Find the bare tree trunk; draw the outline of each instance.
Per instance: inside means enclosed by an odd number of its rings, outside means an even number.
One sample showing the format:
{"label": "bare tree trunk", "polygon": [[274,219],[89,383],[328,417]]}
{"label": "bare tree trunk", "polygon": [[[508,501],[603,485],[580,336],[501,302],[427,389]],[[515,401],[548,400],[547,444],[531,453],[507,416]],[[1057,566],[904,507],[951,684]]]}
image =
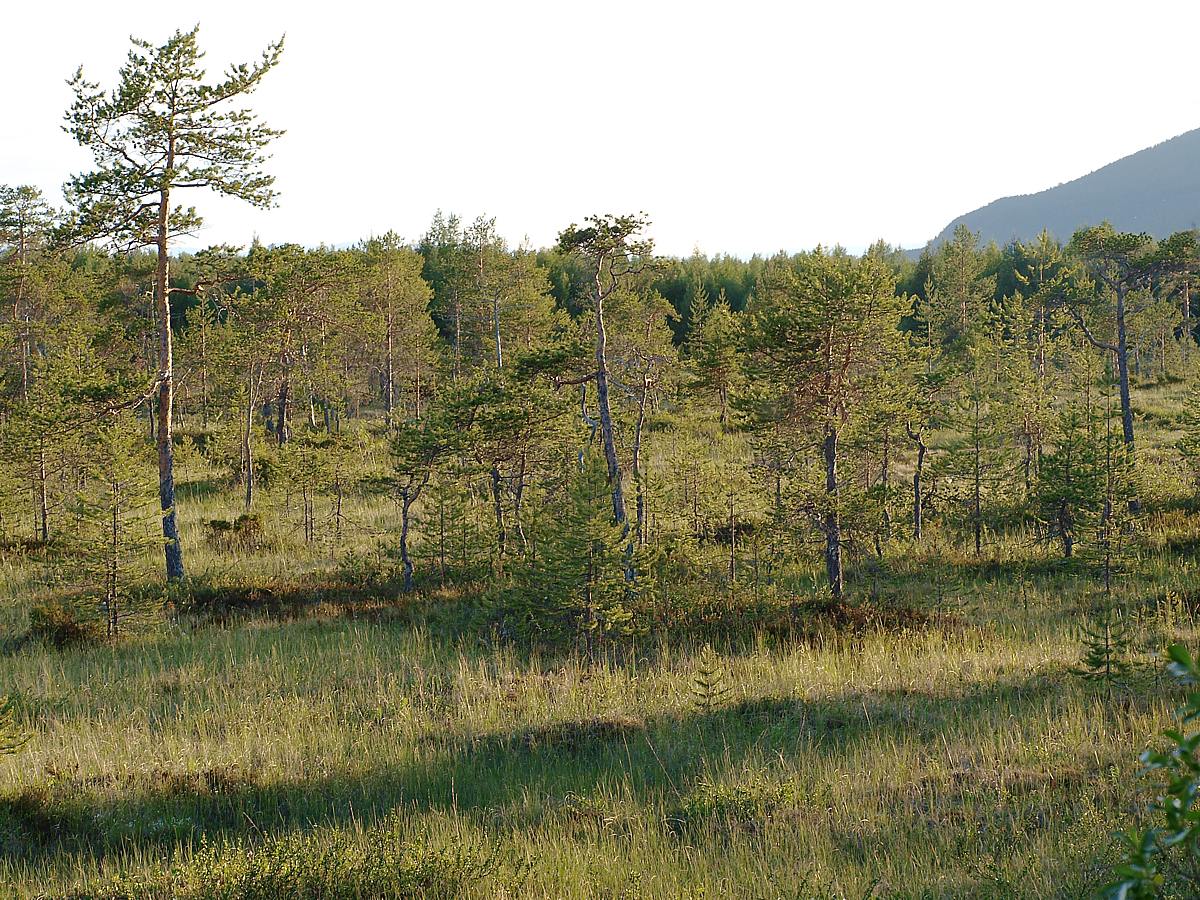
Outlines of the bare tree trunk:
{"label": "bare tree trunk", "polygon": [[[21,290],[19,286],[16,300],[13,307],[14,327],[19,321],[21,325],[21,332],[18,338],[20,344],[21,366],[21,398],[27,402],[29,398],[30,377],[29,317],[27,313],[19,313],[21,306]],[[23,286],[24,275],[19,284]],[[18,319],[19,314],[23,317]]]}
{"label": "bare tree trunk", "polygon": [[414,569],[408,546],[408,540],[411,516],[411,509],[428,481],[432,473],[432,464],[421,473],[419,479],[411,477],[409,483],[401,487],[401,510],[402,520],[400,540],[400,550],[402,563],[403,581],[403,591],[412,592],[414,585]]}
{"label": "bare tree trunk", "polygon": [[915,432],[910,426],[906,426],[908,435],[915,443],[917,450],[917,457],[913,477],[913,516],[914,540],[918,542],[922,541],[923,515],[923,471],[927,448],[923,441],[921,433]]}
{"label": "bare tree trunk", "polygon": [[1059,516],[1059,526],[1064,558],[1069,559],[1073,558],[1073,544],[1074,546],[1072,519],[1067,501],[1065,499],[1060,503]]}
{"label": "bare tree trunk", "polygon": [[503,354],[501,336],[500,313],[500,296],[498,290],[493,297],[493,324],[495,351],[495,356],[497,369],[503,368]]}
{"label": "bare tree trunk", "polygon": [[1105,419],[1105,497],[1101,520],[1102,525],[1101,532],[1104,551],[1103,576],[1105,598],[1111,597],[1112,533],[1113,498],[1113,487],[1112,448],[1111,395],[1109,393]]}
{"label": "bare tree trunk", "polygon": [[514,494],[513,515],[516,529],[521,540],[523,552],[527,554],[529,545],[522,518],[522,504],[527,477],[528,461],[528,447],[523,445],[521,454],[520,463],[514,487]]}
{"label": "bare tree trunk", "polygon": [[632,471],[636,489],[636,540],[639,545],[646,544],[646,503],[644,477],[641,466],[641,455],[642,437],[651,381],[647,373],[643,373],[643,380],[633,444]]}
{"label": "bare tree trunk", "polygon": [[603,299],[597,284],[597,293],[595,321],[597,330],[596,359],[597,368],[596,375],[597,394],[602,444],[608,470],[608,477],[612,498],[614,522],[623,524],[627,521],[624,502],[621,471],[615,445],[614,431],[609,402],[606,348],[606,333],[603,308]]}
{"label": "bare tree trunk", "polygon": [[[1126,325],[1125,294],[1124,290],[1117,290],[1116,317],[1117,334],[1116,353],[1122,420],[1123,439],[1128,457],[1132,462],[1134,456],[1135,445],[1134,436],[1134,425],[1130,393],[1129,369]],[[1140,509],[1140,500],[1135,496],[1129,500],[1129,511],[1137,513]]]}
{"label": "bare tree trunk", "polygon": [[[159,494],[164,540],[164,557],[167,578],[173,581],[182,579],[184,574],[183,554],[177,526],[175,485],[173,463],[173,404],[174,392],[168,246],[169,228],[169,189],[164,186],[160,191],[157,228],[157,259],[155,293],[159,339],[158,362],[159,366],[158,419],[156,434],[156,444],[159,475]],[[173,165],[173,139],[167,161],[168,172]]]}
{"label": "bare tree trunk", "polygon": [[344,518],[343,511],[344,487],[340,473],[334,480],[335,499],[334,512],[334,539],[331,546],[331,559],[334,555],[336,546],[340,545],[343,532]]}
{"label": "bare tree trunk", "polygon": [[981,556],[982,538],[982,509],[981,504],[982,482],[982,435],[981,412],[979,400],[977,396],[973,400],[974,417],[973,430],[973,526],[975,557]]}
{"label": "bare tree trunk", "polygon": [[288,420],[289,412],[290,386],[290,378],[286,371],[280,382],[276,404],[276,435],[279,446],[286,444],[290,437]]}
{"label": "bare tree trunk", "polygon": [[881,464],[880,479],[882,490],[881,502],[882,508],[882,522],[885,541],[891,541],[892,526],[888,501],[888,496],[890,485],[891,435],[890,428],[886,428],[884,434]]}
{"label": "bare tree trunk", "polygon": [[832,425],[827,425],[823,445],[823,453],[826,477],[826,508],[824,516],[824,528],[826,543],[825,553],[827,573],[832,597],[836,602],[842,599],[844,586],[841,551],[840,528],[840,518],[838,506],[839,489],[838,478],[838,429]]}
{"label": "bare tree trunk", "polygon": [[409,487],[405,486],[402,490],[401,499],[402,524],[400,539],[400,550],[403,573],[403,590],[410,593],[413,588],[413,567],[408,548],[408,538],[411,506],[414,500]]}
{"label": "bare tree trunk", "polygon": [[252,435],[253,417],[258,387],[255,381],[253,369],[253,363],[251,363],[247,385],[247,397],[242,438],[242,454],[244,462],[244,477],[245,481],[244,504],[246,510],[251,509],[254,498],[255,482]]}
{"label": "bare tree trunk", "polygon": [[385,363],[385,384],[384,389],[385,423],[389,428],[393,423],[392,419],[394,404],[394,351],[393,347],[394,315],[390,307],[387,314],[385,350],[386,354]]}
{"label": "bare tree trunk", "polygon": [[40,541],[44,545],[49,541],[49,511],[45,439],[41,438],[39,442],[37,480],[38,526]]}
{"label": "bare tree trunk", "polygon": [[497,529],[497,548],[498,556],[502,560],[506,552],[507,533],[505,523],[502,499],[502,478],[497,464],[493,463],[490,473],[490,479]]}

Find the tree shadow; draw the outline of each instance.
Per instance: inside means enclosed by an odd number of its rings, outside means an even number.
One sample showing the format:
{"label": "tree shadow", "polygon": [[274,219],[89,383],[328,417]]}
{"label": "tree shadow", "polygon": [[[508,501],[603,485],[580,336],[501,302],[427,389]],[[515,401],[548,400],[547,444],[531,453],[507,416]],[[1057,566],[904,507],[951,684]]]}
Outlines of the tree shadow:
{"label": "tree shadow", "polygon": [[176,496],[178,502],[186,504],[195,503],[217,497],[230,498],[230,489],[228,479],[215,477],[178,480],[176,484]]}
{"label": "tree shadow", "polygon": [[258,772],[227,766],[188,772],[162,770],[140,773],[130,783],[100,782],[68,772],[49,771],[46,782],[0,797],[0,863],[71,870],[85,861],[117,853],[165,857],[179,844],[276,833],[356,822],[373,822],[397,810],[483,816],[489,829],[535,829],[556,800],[622,784],[652,807],[675,804],[718,765],[736,770],[751,760],[788,755],[802,742],[806,753],[824,759],[845,757],[866,741],[937,741],[947,729],[977,726],[989,718],[1024,717],[1062,691],[1056,680],[1044,676],[933,693],[919,690],[852,691],[819,700],[784,697],[748,699],[714,710],[687,709],[647,719],[630,716],[595,716],[467,735],[428,734],[413,747],[412,761],[324,777],[265,783]]}

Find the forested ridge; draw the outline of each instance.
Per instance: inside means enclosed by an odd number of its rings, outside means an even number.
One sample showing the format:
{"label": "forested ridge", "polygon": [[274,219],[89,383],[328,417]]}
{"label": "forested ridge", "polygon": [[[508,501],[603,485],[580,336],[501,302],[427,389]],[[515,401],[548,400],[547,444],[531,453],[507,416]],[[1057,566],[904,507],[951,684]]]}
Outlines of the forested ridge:
{"label": "forested ridge", "polygon": [[510,244],[498,219],[437,212],[423,236],[371,235],[346,248],[258,244],[180,252],[179,239],[200,225],[201,188],[263,206],[276,202],[266,149],[278,133],[240,105],[280,60],[282,43],[214,83],[203,80],[194,29],[157,46],[137,41],[112,91],[76,74],[66,130],[93,155],[94,168],[69,178],[61,210],[31,186],[0,187],[0,685],[0,873],[25,897],[757,896],[1193,896],[1195,738],[1186,729],[1144,763],[1170,780],[1135,779],[1138,751],[1172,721],[1194,667],[1200,453],[1199,246],[1191,230],[1159,238],[1101,225],[999,246],[962,227],[916,260],[881,242],[858,254],[836,247],[750,257],[657,255],[647,213],[581,211],[549,248]]}
{"label": "forested ridge", "polygon": [[948,240],[959,225],[964,225],[979,233],[985,241],[1031,240],[1045,229],[1064,241],[1079,228],[1108,221],[1122,231],[1145,232],[1160,239],[1180,230],[1195,229],[1200,221],[1200,180],[1195,163],[1200,147],[1200,129],[1196,129],[1144,149],[1073,180],[1030,194],[1004,197],[953,219],[933,241],[934,246]]}

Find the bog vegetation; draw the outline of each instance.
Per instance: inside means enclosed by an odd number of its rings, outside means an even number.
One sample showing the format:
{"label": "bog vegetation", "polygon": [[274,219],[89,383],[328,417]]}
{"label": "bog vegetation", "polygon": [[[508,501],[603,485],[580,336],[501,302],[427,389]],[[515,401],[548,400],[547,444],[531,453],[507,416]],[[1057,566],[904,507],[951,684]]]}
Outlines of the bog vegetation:
{"label": "bog vegetation", "polygon": [[748,259],[656,256],[645,214],[585,215],[547,249],[506,244],[494,219],[439,214],[418,240],[376,235],[346,249],[259,245],[179,253],[174,241],[200,221],[179,199],[202,187],[260,205],[274,201],[266,154],[275,133],[243,104],[282,51],[205,82],[194,31],[133,48],[112,89],[76,76],[68,132],[94,155],[94,168],[70,179],[61,211],[31,187],[0,187],[0,693],[0,878],[20,897],[960,897],[1195,896],[1195,745],[1188,726],[1156,741],[1184,702],[1200,587],[1200,372],[1191,284],[1200,273],[1195,234],[1159,240],[1098,225],[1057,241],[984,246],[965,228],[915,260],[882,243],[857,256],[837,247]]}

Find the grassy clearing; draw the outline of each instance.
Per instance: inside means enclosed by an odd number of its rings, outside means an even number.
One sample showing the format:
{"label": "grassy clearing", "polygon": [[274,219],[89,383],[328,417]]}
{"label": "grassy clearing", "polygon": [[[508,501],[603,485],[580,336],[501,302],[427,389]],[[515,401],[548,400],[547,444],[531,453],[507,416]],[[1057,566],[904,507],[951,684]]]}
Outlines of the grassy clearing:
{"label": "grassy clearing", "polygon": [[[327,549],[298,543],[280,505],[259,552],[232,554],[205,547],[202,521],[236,515],[237,498],[204,487],[213,474],[198,468],[183,524],[197,579],[233,595],[230,584],[268,585],[215,618],[145,615],[145,625],[119,641],[59,649],[11,639],[25,631],[32,602],[70,592],[53,559],[13,553],[0,562],[0,625],[10,637],[0,670],[32,739],[20,754],[0,760],[0,882],[13,897],[846,897],[1083,897],[1104,879],[1113,830],[1134,821],[1154,786],[1136,777],[1136,752],[1168,721],[1180,697],[1152,661],[1168,639],[1194,640],[1197,516],[1183,508],[1147,514],[1143,548],[1117,590],[1137,616],[1134,639],[1145,667],[1130,690],[1111,697],[1071,674],[1081,652],[1077,628],[1096,585],[1017,534],[994,543],[979,562],[934,534],[925,550],[897,547],[873,567],[860,565],[856,590],[908,615],[751,628],[738,640],[703,631],[598,655],[524,653],[451,626],[462,596],[432,588],[413,601],[372,577],[374,539],[392,526],[389,504],[357,504],[357,567],[331,563]],[[715,646],[728,694],[707,710],[691,692],[705,641]],[[749,592],[720,598],[722,622],[761,615],[763,603]],[[1168,610],[1160,602],[1169,591],[1181,599]]]}
{"label": "grassy clearing", "polygon": [[[702,716],[688,690],[696,665],[696,648],[665,647],[620,659],[539,659],[449,642],[418,626],[331,619],[220,629],[66,653],[23,650],[6,659],[18,704],[37,732],[29,749],[4,768],[5,854],[0,872],[22,896],[65,893],[109,874],[154,873],[169,859],[186,869],[200,842],[254,841],[308,832],[317,841],[376,844],[385,830],[425,846],[501,855],[524,896],[682,895],[805,896],[806,889],[857,898],[873,888],[889,896],[1077,896],[1093,884],[1110,829],[1134,811],[1149,787],[1135,780],[1132,753],[1168,716],[1174,699],[1162,685],[1112,704],[1067,674],[1079,651],[1066,626],[1058,633],[1046,608],[1072,599],[1038,592],[1040,616],[1003,618],[955,632],[877,632],[810,645],[767,644],[723,656],[732,700]],[[491,876],[470,887],[484,897],[503,889]]]}

